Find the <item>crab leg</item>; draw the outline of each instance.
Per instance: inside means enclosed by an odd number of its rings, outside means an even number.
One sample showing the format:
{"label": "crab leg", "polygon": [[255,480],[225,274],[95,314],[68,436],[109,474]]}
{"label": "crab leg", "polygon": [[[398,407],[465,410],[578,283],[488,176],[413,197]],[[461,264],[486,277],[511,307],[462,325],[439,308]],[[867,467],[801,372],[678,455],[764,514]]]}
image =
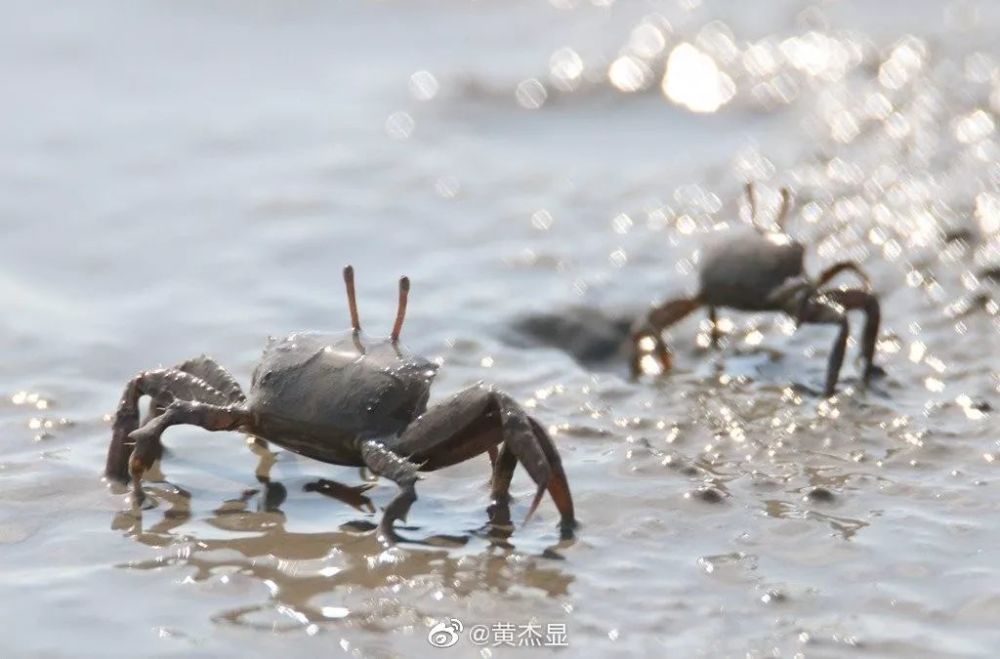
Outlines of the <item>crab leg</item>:
{"label": "crab leg", "polygon": [[[548,458],[552,474],[548,486],[548,491],[561,514],[566,530],[571,530],[577,526],[572,498],[565,472],[562,465],[561,459],[549,434],[535,419],[529,417],[536,439]],[[537,501],[533,504],[537,507]]]}
{"label": "crab leg", "polygon": [[855,289],[844,291],[830,291],[821,293],[819,297],[811,299],[804,305],[800,320],[805,323],[834,324],[840,325],[840,329],[829,358],[825,395],[830,397],[834,393],[844,357],[850,327],[845,313],[850,310],[859,309],[866,311],[866,320],[862,340],[862,354],[865,364],[863,379],[867,384],[874,373],[873,360],[880,320],[880,306],[876,297],[865,291]]}
{"label": "crab leg", "polygon": [[[234,403],[246,402],[246,397],[240,385],[232,375],[212,358],[206,355],[201,355],[175,366],[174,369],[186,372],[200,379],[223,394],[229,403]],[[159,398],[151,398],[149,406],[149,418],[159,416],[174,398],[170,395],[166,395]]]}
{"label": "crab leg", "polygon": [[[107,456],[105,476],[123,482],[128,480],[128,460],[135,442],[128,435],[139,427],[139,399],[146,394],[152,398],[152,409],[160,414],[173,400],[202,400],[209,403],[225,404],[229,402],[227,395],[195,375],[176,369],[159,369],[140,372],[126,385],[115,414],[112,437]],[[162,452],[162,446],[151,448],[153,458],[151,462],[156,460]]]}
{"label": "crab leg", "polygon": [[509,507],[510,499],[509,489],[517,466],[517,459],[510,447],[505,444],[501,444],[496,458],[493,462],[493,472],[491,480],[491,504],[489,511],[493,524],[507,525],[511,524]]}
{"label": "crab leg", "polygon": [[393,528],[395,520],[401,519],[405,522],[410,507],[417,499],[415,488],[419,466],[396,453],[380,441],[370,440],[361,444],[361,453],[365,463],[376,475],[383,476],[395,482],[401,488],[397,495],[386,507],[378,527],[378,540],[385,545],[391,545],[401,541]]}
{"label": "crab leg", "polygon": [[141,427],[130,432],[128,436],[136,444],[128,463],[133,485],[133,496],[138,504],[142,499],[141,479],[144,472],[152,465],[162,452],[161,435],[169,426],[181,424],[195,425],[211,431],[234,430],[252,425],[252,415],[241,405],[220,406],[185,400],[176,400],[164,410],[163,414],[148,421]]}
{"label": "crab leg", "polygon": [[800,312],[799,321],[803,323],[818,324],[832,324],[839,325],[839,331],[829,357],[824,395],[828,397],[834,394],[843,360],[850,329],[847,316],[822,297],[809,299],[803,306]]}
{"label": "crab leg", "polygon": [[708,307],[708,312],[710,327],[710,347],[714,348],[718,348],[722,334],[719,328],[717,312],[717,308],[713,306]]}
{"label": "crab leg", "polygon": [[238,381],[224,368],[213,359],[206,354],[187,360],[174,368],[190,374],[204,381],[223,394],[229,403],[238,403],[246,401],[246,397]]}
{"label": "crab leg", "polygon": [[[564,537],[570,537],[576,525],[573,503],[566,476],[561,463],[561,459],[550,437],[543,427],[534,419],[529,417],[532,429],[540,446],[545,453],[552,471],[547,488],[549,493],[562,515],[563,522],[561,526]],[[509,523],[509,489],[517,464],[517,459],[510,447],[505,443],[501,447],[494,465],[491,492],[494,513],[507,512],[501,519],[499,515],[493,520],[497,523]],[[533,501],[527,517],[532,515],[540,502],[542,490],[538,491]]]}
{"label": "crab leg", "polygon": [[477,385],[458,393],[449,400],[430,409],[407,428],[399,438],[388,443],[391,450],[420,465],[420,471],[431,471],[461,462],[500,446],[495,468],[493,492],[506,493],[506,487],[498,488],[504,477],[508,485],[514,470],[508,466],[512,459],[524,465],[538,489],[528,517],[533,513],[545,491],[549,491],[560,513],[563,528],[573,528],[575,520],[571,494],[557,451],[546,433],[514,400],[504,393],[482,385]]}
{"label": "crab leg", "polygon": [[842,272],[852,272],[860,277],[865,287],[865,291],[870,291],[872,287],[870,278],[867,274],[856,262],[850,261],[841,261],[832,265],[822,272],[819,277],[816,284],[816,288],[821,288]]}
{"label": "crab leg", "polygon": [[855,289],[851,290],[823,292],[825,296],[834,302],[842,306],[846,311],[858,309],[863,310],[866,316],[862,336],[861,346],[864,365],[863,380],[867,385],[875,371],[873,362],[880,324],[880,304],[877,297],[866,291]]}
{"label": "crab leg", "polygon": [[685,299],[679,299],[666,302],[650,310],[646,316],[633,327],[631,335],[631,371],[633,377],[637,377],[643,372],[640,361],[639,343],[644,339],[649,338],[654,341],[654,351],[664,373],[670,370],[672,366],[672,362],[668,348],[662,338],[662,332],[667,328],[683,319],[703,304],[700,297]]}

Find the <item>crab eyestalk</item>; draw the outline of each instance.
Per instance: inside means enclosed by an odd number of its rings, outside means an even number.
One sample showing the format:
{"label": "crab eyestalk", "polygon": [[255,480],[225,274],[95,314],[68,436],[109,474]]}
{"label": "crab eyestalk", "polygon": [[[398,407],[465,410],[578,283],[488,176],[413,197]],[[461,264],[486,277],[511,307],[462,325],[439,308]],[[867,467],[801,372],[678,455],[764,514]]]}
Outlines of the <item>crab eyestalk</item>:
{"label": "crab eyestalk", "polygon": [[343,271],[343,276],[346,287],[350,313],[352,329],[355,333],[359,333],[361,329],[356,297],[353,266],[347,265]]}
{"label": "crab eyestalk", "polygon": [[391,342],[394,344],[398,343],[405,316],[410,286],[410,281],[408,277],[402,276],[399,282],[399,296],[397,313],[391,336]]}

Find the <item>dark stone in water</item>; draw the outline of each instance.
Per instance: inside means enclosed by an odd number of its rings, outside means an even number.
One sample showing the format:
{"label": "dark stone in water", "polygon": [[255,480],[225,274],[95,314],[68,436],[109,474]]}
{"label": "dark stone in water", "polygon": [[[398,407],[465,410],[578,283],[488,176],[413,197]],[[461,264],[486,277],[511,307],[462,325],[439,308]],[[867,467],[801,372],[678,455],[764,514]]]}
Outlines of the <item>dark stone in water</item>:
{"label": "dark stone in water", "polygon": [[729,496],[719,489],[714,487],[703,487],[688,493],[688,498],[697,499],[706,503],[717,504],[722,502]]}
{"label": "dark stone in water", "polygon": [[807,493],[806,498],[814,502],[829,503],[835,501],[836,497],[832,491],[824,487],[814,487]]}

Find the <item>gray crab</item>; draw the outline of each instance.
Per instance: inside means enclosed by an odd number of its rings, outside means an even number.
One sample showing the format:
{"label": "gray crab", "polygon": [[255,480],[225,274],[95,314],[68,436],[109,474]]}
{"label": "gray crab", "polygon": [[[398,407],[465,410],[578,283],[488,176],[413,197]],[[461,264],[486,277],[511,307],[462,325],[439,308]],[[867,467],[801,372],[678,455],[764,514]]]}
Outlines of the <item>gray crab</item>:
{"label": "gray crab", "polygon": [[[700,292],[692,298],[671,300],[654,307],[633,326],[630,340],[631,370],[634,377],[644,372],[643,361],[653,357],[662,373],[671,369],[671,357],[662,336],[663,331],[702,306],[707,307],[711,326],[711,344],[716,346],[720,337],[717,322],[717,308],[729,308],[742,311],[774,311],[787,313],[799,323],[837,324],[839,331],[830,354],[824,392],[827,397],[835,392],[850,330],[846,312],[855,309],[863,310],[866,315],[860,350],[864,361],[863,381],[868,384],[876,369],[873,362],[880,321],[880,303],[871,291],[869,276],[853,261],[842,261],[831,265],[814,280],[804,270],[805,246],[791,239],[784,231],[784,222],[790,206],[790,195],[786,188],[781,191],[782,201],[777,220],[778,232],[767,231],[756,224],[756,205],[753,185],[748,183],[745,189],[755,229],[738,230],[707,249],[700,265]],[[824,288],[834,277],[844,272],[853,272],[862,279],[864,288],[844,290]]]}
{"label": "gray crab", "polygon": [[[269,342],[253,374],[249,395],[245,395],[236,380],[213,360],[203,355],[172,368],[139,372],[126,386],[116,412],[106,466],[106,476],[126,483],[131,476],[133,498],[138,505],[143,501],[142,476],[162,454],[161,434],[170,426],[189,423],[212,431],[241,431],[307,457],[331,464],[364,467],[397,483],[400,492],[386,507],[378,528],[378,539],[388,545],[400,539],[393,529],[394,521],[405,518],[416,497],[415,486],[420,471],[434,471],[488,452],[493,465],[492,496],[495,503],[507,504],[510,482],[519,461],[539,487],[527,515],[533,513],[547,489],[560,513],[562,536],[569,537],[576,524],[570,488],[555,445],[543,427],[509,396],[483,384],[470,387],[428,410],[429,391],[438,366],[418,356],[406,355],[399,343],[409,291],[409,279],[400,279],[398,312],[390,338],[367,342],[361,333],[351,265],[343,269],[353,330],[339,334],[300,332]],[[140,428],[138,403],[143,396],[150,396],[153,415]]]}

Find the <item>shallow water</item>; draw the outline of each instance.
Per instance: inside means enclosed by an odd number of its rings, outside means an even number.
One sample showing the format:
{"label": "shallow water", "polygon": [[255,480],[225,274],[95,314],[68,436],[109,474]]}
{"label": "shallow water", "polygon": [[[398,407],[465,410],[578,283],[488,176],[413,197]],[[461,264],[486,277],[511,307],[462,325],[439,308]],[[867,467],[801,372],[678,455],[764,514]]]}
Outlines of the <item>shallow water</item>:
{"label": "shallow water", "polygon": [[[780,2],[751,10],[695,0],[673,3],[395,3],[337,6],[326,3],[3,2],[0,68],[8,99],[0,132],[0,286],[5,304],[0,395],[0,650],[14,655],[310,655],[319,652],[364,656],[519,655],[532,649],[476,646],[465,634],[451,651],[431,648],[426,636],[436,622],[453,617],[466,624],[563,624],[573,654],[990,656],[998,646],[999,446],[992,421],[999,391],[996,283],[1000,237],[1000,174],[996,128],[1000,89],[995,40],[1000,13],[990,4],[908,2],[823,4]],[[386,480],[363,492],[361,474],[279,453],[266,495],[255,477],[260,462],[239,437],[175,427],[161,481],[147,484],[156,507],[136,517],[122,491],[100,482],[112,413],[125,382],[135,371],[209,352],[245,383],[268,333],[347,327],[339,267],[355,264],[364,325],[390,329],[399,274],[414,280],[404,342],[441,364],[436,400],[483,378],[507,390],[551,429],[566,464],[582,526],[575,543],[560,543],[551,501],[505,542],[486,535],[486,457],[425,477],[409,519],[411,537],[461,539],[382,552],[369,528],[395,491]],[[757,179],[767,214],[782,184],[796,191],[790,231],[809,245],[810,272],[843,257],[858,258],[871,273],[884,308],[877,361],[887,372],[867,390],[858,387],[852,341],[838,397],[818,398],[832,332],[769,315],[727,314],[728,346],[710,353],[701,316],[670,331],[678,368],[664,380],[630,383],[613,367],[589,370],[559,349],[511,346],[510,329],[521,316],[584,305],[610,313],[693,291],[700,248],[742,220],[738,191],[746,178]],[[694,113],[666,100],[658,85],[668,58],[684,42],[698,49],[694,78],[672,90],[679,104],[723,102],[716,112]],[[652,90],[626,94],[603,75],[617,56],[630,53],[638,60],[619,65],[616,85],[640,84],[648,66]],[[522,471],[515,479],[515,521],[524,516],[533,488]],[[321,479],[348,504],[309,491]]]}

